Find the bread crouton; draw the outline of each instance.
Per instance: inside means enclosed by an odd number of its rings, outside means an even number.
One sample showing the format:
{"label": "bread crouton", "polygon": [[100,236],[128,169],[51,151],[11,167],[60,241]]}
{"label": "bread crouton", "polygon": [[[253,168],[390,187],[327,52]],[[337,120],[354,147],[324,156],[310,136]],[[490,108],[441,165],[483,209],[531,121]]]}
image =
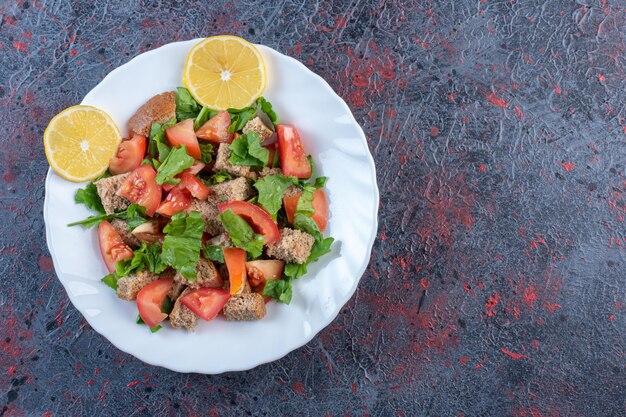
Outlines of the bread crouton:
{"label": "bread crouton", "polygon": [[133,248],[137,248],[141,246],[141,242],[128,228],[128,224],[126,221],[119,219],[113,219],[109,222],[118,233],[121,237],[125,244]]}
{"label": "bread crouton", "polygon": [[220,275],[212,261],[205,259],[200,259],[196,266],[196,281],[189,280],[179,273],[174,276],[174,281],[182,283],[193,289],[204,287],[222,287],[223,282]]}
{"label": "bread crouton", "polygon": [[[211,246],[211,245],[225,247],[233,247],[232,241],[230,239],[227,233],[226,234],[225,232],[220,234],[213,237],[206,242],[206,245]],[[224,275],[221,276],[224,277]]]}
{"label": "bread crouton", "polygon": [[248,121],[244,127],[243,126],[242,132],[245,134],[251,131],[257,134],[260,138],[262,142],[271,136],[274,132],[264,124],[260,117],[256,116],[252,120]]}
{"label": "bread crouton", "polygon": [[256,172],[252,171],[251,167],[242,165],[234,165],[230,163],[229,159],[231,155],[231,151],[228,143],[221,143],[217,150],[214,168],[213,168],[215,172],[221,171],[225,171],[232,175],[248,177],[254,179],[258,178]]}
{"label": "bread crouton", "polygon": [[283,195],[283,198],[291,197],[302,193],[302,190],[296,186],[294,185],[290,185],[285,191]]}
{"label": "bread crouton", "polygon": [[209,187],[217,201],[221,203],[224,202],[228,202],[237,200],[240,201],[249,199],[253,194],[253,190],[247,178],[243,177],[240,177],[235,179],[223,182]]}
{"label": "bread crouton", "polygon": [[200,214],[204,222],[204,231],[211,235],[216,235],[224,232],[224,227],[217,217],[219,215],[219,211],[217,207],[217,201],[211,194],[207,200],[201,200],[193,199],[188,211],[198,211]]}
{"label": "bread crouton", "polygon": [[173,301],[177,300],[182,293],[186,288],[186,286],[183,282],[174,281],[172,287],[168,293],[168,297]]}
{"label": "bread crouton", "polygon": [[251,293],[249,294],[245,294],[233,295],[228,301],[223,308],[223,312],[227,320],[234,321],[239,321],[260,320],[265,316],[266,312],[265,302],[262,295],[255,293]]}
{"label": "bread crouton", "polygon": [[106,214],[111,214],[117,211],[122,211],[128,208],[130,201],[116,194],[122,184],[129,174],[127,173],[101,179],[95,182],[98,194],[102,202],[103,207],[105,210]]}
{"label": "bread crouton", "polygon": [[134,133],[146,136],[149,136],[150,130],[153,123],[164,123],[172,119],[176,116],[176,105],[175,100],[176,94],[173,92],[167,92],[151,97],[146,103],[141,106],[131,118],[128,123],[128,129],[131,135]]}
{"label": "bread crouton", "polygon": [[174,306],[169,316],[170,325],[174,328],[185,328],[190,331],[194,331],[198,321],[198,317],[190,310],[186,306],[182,304],[181,299],[188,293],[192,291],[189,287],[182,292],[182,293],[177,299],[174,304]]}
{"label": "bread crouton", "polygon": [[265,167],[259,172],[259,176],[262,177],[268,176],[271,175],[277,175],[282,174],[282,170],[279,168],[273,168]]}
{"label": "bread crouton", "polygon": [[121,299],[130,301],[136,299],[138,293],[142,288],[156,280],[159,279],[159,276],[147,271],[143,271],[129,276],[120,278],[117,282],[117,296]]}
{"label": "bread crouton", "polygon": [[267,245],[267,255],[271,257],[289,262],[300,264],[305,263],[311,252],[311,250],[315,240],[312,236],[300,230],[287,228],[282,228],[280,231],[280,241],[273,243]]}

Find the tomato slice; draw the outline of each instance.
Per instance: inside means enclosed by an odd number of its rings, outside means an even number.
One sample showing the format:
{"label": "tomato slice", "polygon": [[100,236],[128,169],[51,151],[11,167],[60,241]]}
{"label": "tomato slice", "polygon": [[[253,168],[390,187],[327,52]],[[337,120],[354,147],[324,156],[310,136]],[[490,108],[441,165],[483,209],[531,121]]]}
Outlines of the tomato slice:
{"label": "tomato slice", "polygon": [[230,116],[227,111],[221,111],[210,119],[198,129],[195,133],[197,137],[214,143],[230,143],[233,139],[233,135],[227,131],[231,123]]}
{"label": "tomato slice", "polygon": [[125,198],[134,203],[145,206],[147,216],[152,216],[160,204],[162,193],[162,188],[155,182],[156,172],[151,165],[141,165],[133,171],[132,171],[122,184],[117,194]]}
{"label": "tomato slice", "polygon": [[218,209],[220,213],[230,209],[236,214],[242,217],[251,224],[254,230],[264,236],[264,243],[267,244],[278,241],[280,238],[278,227],[276,223],[269,214],[263,209],[253,204],[243,201],[233,201],[225,203],[218,204]]}
{"label": "tomato slice", "polygon": [[169,217],[190,207],[191,203],[191,196],[188,190],[184,188],[181,184],[179,184],[172,188],[163,202],[159,206],[156,211],[156,213]]}
{"label": "tomato slice", "polygon": [[277,146],[274,142],[274,144],[268,145],[263,147],[269,151],[269,156],[267,166],[271,168],[273,165],[274,160],[277,150]]}
{"label": "tomato slice", "polygon": [[253,261],[245,262],[245,266],[249,282],[255,291],[260,289],[261,294],[267,280],[276,280],[281,278],[285,266],[285,262],[281,260],[257,260]]}
{"label": "tomato slice", "polygon": [[190,192],[192,196],[200,200],[206,200],[210,194],[210,190],[197,178],[193,175],[187,172],[183,172],[181,176],[181,182],[180,184]]}
{"label": "tomato slice", "polygon": [[224,258],[229,274],[230,290],[230,294],[238,294],[243,288],[247,279],[245,264],[246,262],[246,253],[243,249],[237,248],[223,248]]}
{"label": "tomato slice", "polygon": [[294,176],[298,178],[307,178],[311,176],[311,167],[304,152],[304,148],[300,139],[298,131],[293,126],[287,125],[278,125],[276,129],[278,140],[278,146],[281,168],[284,174],[288,176]]}
{"label": "tomato slice", "polygon": [[193,175],[196,175],[206,167],[206,164],[203,163],[197,160],[196,160],[191,167],[186,169],[184,172],[188,172]]}
{"label": "tomato slice", "polygon": [[146,141],[146,137],[142,135],[134,135],[132,139],[123,141],[118,148],[116,155],[111,160],[109,163],[109,171],[114,175],[122,174],[133,170],[140,165],[145,155],[147,143]]}
{"label": "tomato slice", "polygon": [[207,321],[213,319],[220,312],[231,296],[227,291],[217,288],[203,287],[190,292],[181,298],[181,303],[191,310],[195,314],[199,317]]}
{"label": "tomato slice", "polygon": [[187,119],[172,126],[166,129],[166,134],[169,145],[173,146],[184,145],[188,154],[196,159],[201,159],[201,152],[193,127],[193,119]]}
{"label": "tomato slice", "polygon": [[149,327],[157,327],[168,315],[164,313],[161,310],[162,305],[173,284],[173,278],[163,278],[155,281],[142,288],[137,294],[137,305],[140,317]]}
{"label": "tomato slice", "polygon": [[[319,189],[314,192],[312,205],[315,211],[312,218],[316,223],[321,231],[325,231],[328,220],[328,207],[326,195],[323,189]],[[301,193],[283,198],[283,202],[289,223],[293,223],[298,200],[299,200]]]}
{"label": "tomato slice", "polygon": [[134,255],[132,250],[124,243],[122,238],[109,222],[103,220],[98,227],[98,235],[101,254],[109,272],[111,273],[115,272],[117,262],[123,259],[132,258]]}

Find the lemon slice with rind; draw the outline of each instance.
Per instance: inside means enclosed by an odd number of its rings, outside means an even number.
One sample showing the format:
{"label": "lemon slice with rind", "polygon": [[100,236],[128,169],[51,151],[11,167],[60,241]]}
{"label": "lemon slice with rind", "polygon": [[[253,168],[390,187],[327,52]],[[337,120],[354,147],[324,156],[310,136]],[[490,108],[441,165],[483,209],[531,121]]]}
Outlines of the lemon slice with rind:
{"label": "lemon slice with rind", "polygon": [[194,46],[188,54],[184,69],[183,82],[194,98],[201,104],[216,110],[223,110],[229,108],[240,108],[250,106],[263,92],[266,86],[266,70],[262,55],[254,45],[239,37],[227,35],[206,38]]}
{"label": "lemon slice with rind", "polygon": [[64,110],[51,120],[43,135],[45,154],[52,169],[63,178],[75,182],[82,182],[95,179],[104,173],[108,166],[110,160],[115,154],[122,139],[121,133],[112,118],[105,112],[92,106],[82,105],[77,105]]}

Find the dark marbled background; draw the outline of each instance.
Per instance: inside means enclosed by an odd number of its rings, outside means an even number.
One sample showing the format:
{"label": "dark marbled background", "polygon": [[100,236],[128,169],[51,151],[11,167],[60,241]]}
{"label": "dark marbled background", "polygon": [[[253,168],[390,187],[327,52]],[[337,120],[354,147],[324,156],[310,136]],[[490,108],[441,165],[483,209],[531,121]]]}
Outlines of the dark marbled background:
{"label": "dark marbled background", "polygon": [[[27,0],[0,2],[0,229],[0,416],[296,415],[331,416],[616,416],[626,414],[626,177],[626,78],[626,3],[615,1],[446,0],[218,2],[76,1]],[[326,79],[347,102],[365,131],[377,165],[381,195],[380,228],[370,264],[358,290],[336,320],[307,345],[276,362],[243,373],[208,376],[179,374],[147,365],[119,351],[91,329],[71,304],[56,277],[46,246],[42,216],[46,162],[40,139],[50,117],[78,101],[109,72],[142,52],[170,42],[219,33],[233,33],[295,57]]]}

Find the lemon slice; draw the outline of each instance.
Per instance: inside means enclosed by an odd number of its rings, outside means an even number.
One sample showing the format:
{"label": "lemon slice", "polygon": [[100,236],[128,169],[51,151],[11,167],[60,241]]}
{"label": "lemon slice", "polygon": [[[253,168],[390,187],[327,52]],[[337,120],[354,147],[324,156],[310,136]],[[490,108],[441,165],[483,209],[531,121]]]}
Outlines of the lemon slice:
{"label": "lemon slice", "polygon": [[92,106],[78,105],[63,110],[51,120],[43,135],[45,154],[52,169],[63,178],[75,182],[81,182],[96,179],[107,169],[110,160],[115,154],[122,139],[120,131],[109,115],[103,111]]}
{"label": "lemon slice", "polygon": [[250,106],[264,91],[266,84],[266,71],[264,62],[260,52],[254,45],[239,37],[227,35],[206,38],[194,46],[188,54],[184,69],[183,82],[195,99],[201,104],[216,110],[223,110],[229,108],[240,108]]}

